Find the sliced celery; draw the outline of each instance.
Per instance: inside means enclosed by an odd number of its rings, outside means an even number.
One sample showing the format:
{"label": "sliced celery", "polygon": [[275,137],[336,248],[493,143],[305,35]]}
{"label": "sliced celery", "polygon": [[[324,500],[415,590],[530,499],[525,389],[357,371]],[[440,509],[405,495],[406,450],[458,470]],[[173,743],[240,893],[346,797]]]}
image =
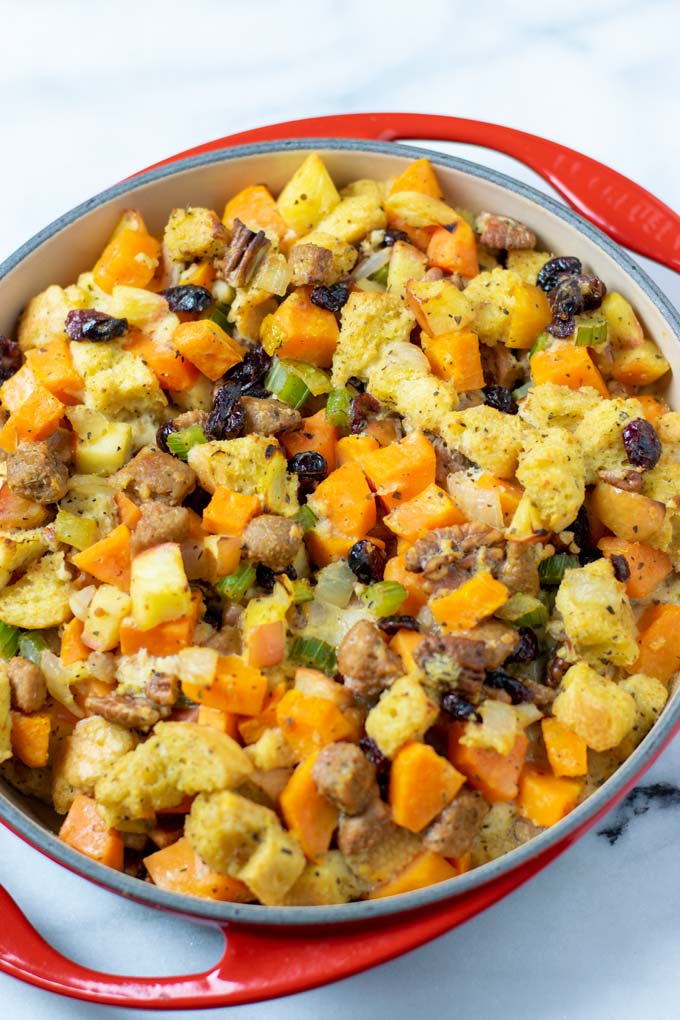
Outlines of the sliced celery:
{"label": "sliced celery", "polygon": [[216,583],[215,587],[218,593],[223,597],[233,602],[241,602],[250,587],[255,583],[256,575],[255,567],[248,563],[241,563],[235,572],[229,575],[224,576]]}
{"label": "sliced celery", "polygon": [[317,517],[309,506],[305,504],[297,511],[294,518],[300,525],[304,534],[310,530],[316,525],[318,519]]}
{"label": "sliced celery", "polygon": [[576,320],[575,342],[577,346],[597,346],[607,341],[608,335],[608,327],[607,322],[603,319],[594,318],[588,319]]}
{"label": "sliced celery", "polygon": [[548,333],[541,333],[530,349],[529,354],[530,359],[536,353],[545,349],[553,342],[553,338]]}
{"label": "sliced celery", "polygon": [[274,360],[265,380],[265,388],[279,399],[287,403],[294,408],[299,408],[305,403],[310,394],[309,388],[300,376],[292,372],[278,359]]}
{"label": "sliced celery", "polygon": [[352,398],[347,389],[343,388],[341,389],[332,389],[328,396],[325,412],[325,418],[338,428],[345,429],[349,427],[349,421]]}
{"label": "sliced celery", "polygon": [[311,363],[305,361],[294,359],[281,359],[280,364],[290,372],[299,377],[306,385],[312,396],[318,396],[327,393],[331,390],[332,386],[329,374]]}
{"label": "sliced celery", "polygon": [[43,634],[39,631],[25,631],[19,635],[18,650],[20,655],[34,663],[36,665],[40,666],[42,651],[49,650],[49,646]]}
{"label": "sliced celery", "polygon": [[567,569],[575,568],[579,566],[579,560],[578,556],[565,553],[558,553],[542,561],[539,565],[539,576],[541,583],[548,585],[556,585],[560,584]]}
{"label": "sliced celery", "polygon": [[200,425],[195,424],[179,431],[170,433],[167,437],[166,441],[169,452],[185,462],[188,458],[188,452],[193,446],[206,443],[207,439]]}
{"label": "sliced celery", "polygon": [[360,597],[367,608],[379,617],[388,616],[394,614],[407,597],[407,591],[400,583],[392,581],[382,581],[367,587]]}
{"label": "sliced celery", "polygon": [[0,621],[0,656],[7,659],[12,658],[17,652],[21,631],[17,628],[6,624]]}
{"label": "sliced celery", "polygon": [[547,608],[540,599],[526,593],[516,593],[497,611],[496,616],[517,627],[527,626],[532,627],[540,627],[546,624],[549,616]]}
{"label": "sliced celery", "polygon": [[333,677],[337,669],[336,656],[335,651],[331,645],[319,638],[299,636],[292,641],[288,657],[293,661],[319,670]]}
{"label": "sliced celery", "polygon": [[314,597],[309,580],[305,579],[297,579],[291,583],[293,595],[293,600],[296,605],[307,603],[312,601]]}
{"label": "sliced celery", "polygon": [[214,322],[225,332],[230,336],[233,328],[232,324],[228,320],[228,314],[230,309],[229,305],[218,302],[210,316],[209,319]]}

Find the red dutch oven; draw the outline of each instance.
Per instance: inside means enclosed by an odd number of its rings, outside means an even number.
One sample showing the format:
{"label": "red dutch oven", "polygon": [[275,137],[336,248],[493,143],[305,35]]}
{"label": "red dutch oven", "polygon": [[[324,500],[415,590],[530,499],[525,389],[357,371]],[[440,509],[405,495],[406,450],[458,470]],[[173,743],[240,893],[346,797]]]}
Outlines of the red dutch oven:
{"label": "red dutch oven", "polygon": [[[68,284],[96,258],[123,208],[139,207],[152,231],[161,230],[170,208],[194,203],[221,209],[226,197],[252,182],[265,181],[276,193],[311,148],[320,151],[336,183],[363,177],[388,178],[424,152],[394,142],[402,138],[465,142],[498,150],[516,158],[543,176],[579,214],[525,185],[481,166],[429,151],[445,194],[459,206],[502,212],[530,225],[548,250],[581,257],[611,288],[625,293],[675,370],[667,396],[673,406],[680,407],[680,317],[660,290],[618,244],[680,271],[680,218],[651,194],[602,164],[552,142],[513,129],[445,116],[380,113],[355,114],[289,122],[222,138],[179,155],[105,191],[48,226],[0,266],[0,334],[10,334],[19,311],[31,296],[52,283]],[[160,978],[115,976],[85,968],[63,957],[40,937],[1,885],[0,970],[42,988],[87,1001],[141,1008],[189,1008],[241,1004],[298,992],[348,976],[406,952],[463,923],[531,878],[591,827],[630,790],[680,727],[680,704],[674,695],[658,722],[635,752],[608,781],[564,820],[521,847],[473,871],[436,886],[392,898],[325,907],[276,908],[207,901],[168,892],[95,863],[62,844],[56,837],[57,818],[7,785],[0,784],[0,820],[32,846],[84,878],[139,902],[223,928],[226,948],[218,964],[205,973]]]}

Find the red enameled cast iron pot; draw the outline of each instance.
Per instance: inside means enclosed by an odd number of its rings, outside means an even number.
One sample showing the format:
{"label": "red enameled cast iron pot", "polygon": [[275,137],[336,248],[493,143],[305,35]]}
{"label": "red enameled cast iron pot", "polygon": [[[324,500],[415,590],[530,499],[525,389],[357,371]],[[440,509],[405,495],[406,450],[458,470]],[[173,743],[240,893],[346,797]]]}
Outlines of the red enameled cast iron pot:
{"label": "red enameled cast iron pot", "polygon": [[[54,282],[66,285],[95,260],[123,207],[139,207],[151,229],[159,232],[171,207],[193,204],[221,209],[227,197],[249,183],[263,181],[276,193],[309,150],[318,149],[339,185],[360,177],[388,178],[424,152],[393,143],[396,138],[431,139],[470,143],[506,152],[540,173],[585,219],[527,186],[475,164],[429,151],[447,198],[464,208],[492,210],[516,217],[534,229],[547,250],[578,256],[613,288],[627,296],[674,368],[674,380],[667,395],[673,407],[680,407],[680,318],[663,294],[618,243],[680,271],[680,218],[652,195],[600,163],[551,142],[512,129],[444,116],[387,113],[350,115],[289,122],[220,139],[170,159],[96,196],[43,230],[0,267],[0,334],[11,334],[17,315],[30,297]],[[144,1008],[190,1008],[247,1003],[300,991],[350,975],[408,951],[464,922],[524,883],[575,841],[625,795],[680,727],[680,708],[675,695],[651,733],[609,781],[560,823],[500,859],[440,885],[393,898],[328,907],[276,908],[211,902],[170,893],[95,863],[60,843],[54,834],[56,818],[6,785],[0,789],[0,819],[29,844],[88,880],[145,904],[223,927],[226,945],[221,961],[208,972],[186,976],[151,978],[113,976],[90,970],[64,958],[38,935],[4,889],[0,888],[0,970],[37,986],[88,1001]]]}

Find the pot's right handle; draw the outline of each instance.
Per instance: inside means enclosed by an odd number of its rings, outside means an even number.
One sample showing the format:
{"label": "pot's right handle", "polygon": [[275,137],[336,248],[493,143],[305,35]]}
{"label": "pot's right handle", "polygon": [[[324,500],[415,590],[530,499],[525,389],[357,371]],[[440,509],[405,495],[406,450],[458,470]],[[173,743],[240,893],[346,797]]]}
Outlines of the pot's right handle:
{"label": "pot's right handle", "polygon": [[500,151],[519,160],[542,176],[574,209],[620,244],[680,273],[680,217],[665,204],[639,185],[605,165],[570,148],[517,129],[469,119],[441,115],[380,112],[337,115],[290,121],[229,135],[180,154],[164,162],[170,163],[179,158],[238,144],[308,137],[336,137],[394,141],[398,139],[428,139],[473,144]]}

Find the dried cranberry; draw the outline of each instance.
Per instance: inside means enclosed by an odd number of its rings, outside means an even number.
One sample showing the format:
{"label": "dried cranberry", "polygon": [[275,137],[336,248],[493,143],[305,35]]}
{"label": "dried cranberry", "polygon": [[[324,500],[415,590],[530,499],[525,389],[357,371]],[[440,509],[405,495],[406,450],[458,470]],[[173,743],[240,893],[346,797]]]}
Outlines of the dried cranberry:
{"label": "dried cranberry", "polygon": [[579,552],[578,557],[580,566],[585,566],[590,563],[597,561],[598,559],[602,558],[603,554],[598,548],[588,548]]}
{"label": "dried cranberry", "polygon": [[339,282],[329,286],[325,285],[318,285],[312,288],[310,294],[310,298],[313,304],[324,309],[334,312],[340,311],[347,301],[349,296],[349,289],[347,285]]}
{"label": "dried cranberry", "polygon": [[587,549],[590,538],[590,525],[587,510],[584,503],[579,509],[577,516],[574,521],[563,530],[573,533],[573,543],[581,550]]}
{"label": "dried cranberry", "polygon": [[0,382],[4,382],[17,372],[21,366],[21,350],[18,343],[5,337],[0,337]]}
{"label": "dried cranberry", "polygon": [[654,468],[660,458],[662,450],[658,435],[653,425],[645,419],[637,418],[631,421],[624,427],[622,435],[624,445],[629,462],[635,466],[648,470]]}
{"label": "dried cranberry", "polygon": [[520,627],[518,631],[518,643],[513,652],[506,661],[509,663],[514,662],[520,663],[533,661],[539,656],[539,646],[538,639],[534,631],[529,627]]}
{"label": "dried cranberry", "polygon": [[565,321],[569,320],[584,310],[584,300],[578,276],[565,275],[559,279],[556,285],[549,293],[549,299],[555,318]]}
{"label": "dried cranberry", "polygon": [[276,576],[273,570],[262,563],[258,563],[256,567],[256,582],[258,586],[268,593],[272,592],[276,581]]}
{"label": "dried cranberry", "polygon": [[385,634],[392,635],[403,629],[404,630],[414,631],[418,632],[420,628],[417,620],[414,616],[406,614],[396,614],[394,615],[382,617],[377,620],[377,624],[380,630]]}
{"label": "dried cranberry", "polygon": [[457,721],[481,721],[481,718],[473,705],[460,695],[451,691],[447,691],[442,696],[440,702],[441,708],[452,718]]}
{"label": "dried cranberry", "polygon": [[293,456],[288,462],[288,468],[290,472],[297,474],[299,482],[299,493],[306,494],[312,492],[316,487],[328,474],[328,465],[326,459],[316,451],[304,451]]}
{"label": "dried cranberry", "polygon": [[555,287],[560,276],[567,274],[577,274],[581,273],[582,267],[581,261],[575,257],[563,257],[554,258],[545,263],[537,275],[537,283],[538,287],[547,292],[551,290]]}
{"label": "dried cranberry", "polygon": [[387,772],[390,767],[390,761],[380,750],[375,741],[370,736],[365,736],[359,740],[359,747],[365,756],[375,767],[378,773]]}
{"label": "dried cranberry", "polygon": [[383,550],[373,543],[366,539],[362,539],[353,545],[349,551],[347,559],[350,568],[360,582],[367,584],[382,580],[386,563],[386,556]]}
{"label": "dried cranberry", "polygon": [[128,325],[127,318],[115,318],[105,313],[92,309],[75,309],[68,312],[65,323],[65,330],[70,339],[76,341],[107,341],[121,336],[127,331]]}
{"label": "dried cranberry", "polygon": [[207,417],[204,428],[206,437],[217,440],[228,440],[242,436],[245,426],[245,413],[240,398],[240,391],[237,385],[224,385],[219,388],[215,394],[212,407]]}
{"label": "dried cranberry", "polygon": [[[225,375],[225,380],[239,388],[241,392],[250,396],[261,395],[253,391],[260,388],[271,365],[272,360],[263,347],[258,345],[245,353],[243,360],[231,368]],[[265,392],[264,396],[270,396],[269,392]]]}
{"label": "dried cranberry", "polygon": [[484,395],[484,404],[504,413],[515,415],[518,413],[518,404],[509,388],[501,386],[488,386],[483,389]]}
{"label": "dried cranberry", "polygon": [[191,588],[201,593],[204,609],[203,615],[202,619],[216,630],[222,629],[223,601],[212,586],[207,582],[194,579],[191,583]]}
{"label": "dried cranberry", "polygon": [[503,690],[509,695],[513,704],[517,704],[534,700],[531,692],[521,681],[502,670],[495,670],[487,673],[484,683],[486,687]]}
{"label": "dried cranberry", "polygon": [[565,339],[571,336],[575,330],[575,323],[574,319],[566,319],[555,318],[550,322],[546,328],[547,332],[553,336],[560,339]]}
{"label": "dried cranberry", "polygon": [[207,309],[213,303],[213,298],[209,290],[203,287],[191,284],[187,284],[164,289],[160,293],[167,300],[171,312],[192,313],[198,313]]}
{"label": "dried cranberry", "polygon": [[357,393],[363,393],[365,390],[365,384],[359,377],[355,376],[350,376],[347,381],[347,385],[351,387],[357,391]]}
{"label": "dried cranberry", "polygon": [[398,241],[409,242],[409,237],[404,231],[394,228],[389,228],[385,230],[384,241],[384,245],[387,247],[391,247]]}
{"label": "dried cranberry", "polygon": [[178,431],[177,427],[172,419],[163,424],[156,432],[156,446],[162,451],[166,453],[170,453],[167,443],[167,437],[172,433]]}
{"label": "dried cranberry", "polygon": [[365,431],[366,422],[371,414],[377,414],[380,410],[381,406],[377,399],[366,392],[360,394],[352,400],[350,411],[350,430],[353,435]]}
{"label": "dried cranberry", "polygon": [[624,583],[628,581],[631,575],[629,563],[624,555],[618,554],[611,554],[610,559],[616,580]]}
{"label": "dried cranberry", "polygon": [[606,286],[602,280],[594,274],[581,274],[576,277],[579,284],[585,310],[593,310],[600,307],[607,292]]}
{"label": "dried cranberry", "polygon": [[202,516],[203,512],[210,502],[212,497],[210,493],[203,489],[199,484],[194,489],[184,500],[183,505],[187,508],[194,511],[199,517]]}

